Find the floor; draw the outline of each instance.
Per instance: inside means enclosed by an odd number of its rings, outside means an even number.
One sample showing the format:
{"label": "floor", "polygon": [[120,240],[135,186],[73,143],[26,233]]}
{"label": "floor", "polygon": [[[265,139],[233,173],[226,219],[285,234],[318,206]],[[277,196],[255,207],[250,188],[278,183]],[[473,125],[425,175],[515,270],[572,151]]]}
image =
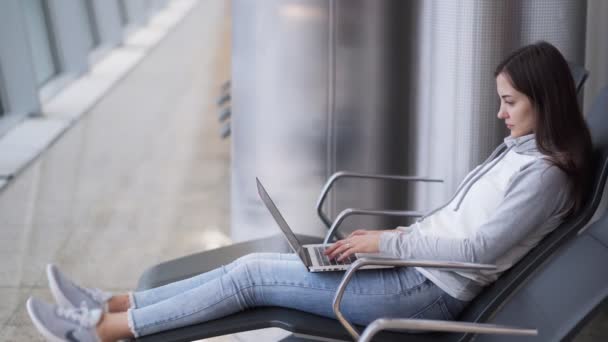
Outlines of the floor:
{"label": "floor", "polygon": [[144,269],[161,261],[231,243],[226,233],[229,227],[229,161],[230,141],[221,139],[215,102],[221,84],[230,77],[230,25],[229,10],[225,1],[204,1],[122,81],[117,85],[74,126],[9,184],[0,195],[0,298],[0,341],[43,341],[26,316],[24,302],[30,295],[51,301],[44,272],[47,263],[53,262],[84,285],[97,287],[120,293],[133,288]]}
{"label": "floor", "polygon": [[[229,236],[229,199],[230,139],[221,139],[215,101],[221,84],[230,77],[230,19],[227,1],[202,1],[187,18],[122,81],[117,85],[72,128],[9,184],[0,194],[0,341],[43,341],[26,316],[24,304],[29,295],[51,301],[44,272],[45,265],[50,262],[60,265],[63,270],[84,285],[97,287],[119,293],[132,289],[143,270],[162,261],[231,243]],[[278,328],[216,338],[210,341],[277,341],[288,334]],[[576,340],[582,342],[607,340],[608,309]]]}

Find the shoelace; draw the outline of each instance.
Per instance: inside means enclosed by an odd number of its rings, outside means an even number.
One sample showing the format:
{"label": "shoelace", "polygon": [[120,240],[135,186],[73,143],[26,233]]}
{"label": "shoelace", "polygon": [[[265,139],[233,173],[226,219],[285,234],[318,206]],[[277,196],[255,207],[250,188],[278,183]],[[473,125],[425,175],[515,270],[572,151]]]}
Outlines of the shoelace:
{"label": "shoelace", "polygon": [[105,303],[108,299],[108,295],[101,290],[96,288],[91,289],[87,288],[79,287],[82,291],[89,295],[92,299],[101,304]]}
{"label": "shoelace", "polygon": [[57,307],[57,316],[76,322],[80,327],[89,328],[93,327],[93,322],[91,322],[91,318],[90,311],[88,307],[84,301],[80,304],[80,308],[69,308]]}

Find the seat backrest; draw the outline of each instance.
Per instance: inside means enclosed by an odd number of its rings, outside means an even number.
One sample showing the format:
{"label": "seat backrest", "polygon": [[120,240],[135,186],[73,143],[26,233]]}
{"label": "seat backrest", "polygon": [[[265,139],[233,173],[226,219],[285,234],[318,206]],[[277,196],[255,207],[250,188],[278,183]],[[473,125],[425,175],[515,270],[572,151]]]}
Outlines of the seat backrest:
{"label": "seat backrest", "polygon": [[[589,221],[598,207],[608,175],[608,87],[605,87],[597,97],[592,108],[587,117],[587,123],[591,132],[594,150],[593,165],[593,189],[584,206],[578,213],[574,214],[544,239],[531,251],[514,266],[506,272],[494,283],[489,286],[477,297],[473,300],[461,315],[462,321],[479,322],[486,322],[526,279],[531,274],[551,255],[561,246],[578,233]],[[468,340],[471,336],[463,333],[461,341]]]}
{"label": "seat backrest", "polygon": [[[572,341],[593,318],[598,317],[600,321],[594,321],[589,333],[603,337],[601,325],[606,325],[600,311],[602,303],[608,299],[608,269],[606,265],[608,258],[608,215],[603,211],[603,216],[567,242],[539,266],[499,309],[494,314],[490,321],[516,326],[536,328],[539,333],[537,337],[518,337],[517,342],[548,341]],[[513,342],[513,336],[485,335],[475,337],[475,342]]]}
{"label": "seat backrest", "polygon": [[579,65],[570,62],[568,63],[575,85],[575,87],[577,94],[579,93],[588,76],[588,71],[583,67]]}

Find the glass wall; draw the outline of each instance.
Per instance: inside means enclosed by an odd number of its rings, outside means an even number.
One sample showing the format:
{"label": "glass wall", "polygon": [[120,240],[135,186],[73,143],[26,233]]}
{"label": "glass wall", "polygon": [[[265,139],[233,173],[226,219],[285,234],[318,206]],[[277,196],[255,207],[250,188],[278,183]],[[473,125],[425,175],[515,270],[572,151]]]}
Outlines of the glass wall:
{"label": "glass wall", "polygon": [[[4,92],[3,86],[2,83],[2,79],[0,78],[0,118],[1,117],[3,116],[5,111],[4,106],[2,100],[3,100]],[[0,77],[3,76],[0,73]]]}
{"label": "glass wall", "polygon": [[23,4],[25,20],[34,69],[37,85],[41,86],[54,76],[58,71],[58,67],[55,55],[52,49],[52,36],[49,31],[49,24],[48,13],[45,4],[42,0],[24,0]]}
{"label": "glass wall", "polygon": [[91,50],[100,45],[101,41],[98,24],[96,19],[94,7],[93,0],[85,0],[86,12],[88,20],[88,25],[90,34],[90,38],[91,44],[90,43]]}
{"label": "glass wall", "polygon": [[129,24],[130,20],[128,11],[127,6],[125,2],[127,0],[119,0],[119,9],[122,26],[126,26]]}
{"label": "glass wall", "polygon": [[[2,100],[1,95],[0,97],[0,116],[1,118],[4,114],[4,107],[2,103]],[[0,86],[0,95],[2,94],[2,89]]]}
{"label": "glass wall", "polygon": [[42,102],[49,100],[74,80],[90,70],[91,66],[117,46],[124,42],[126,25],[129,32],[145,25],[152,13],[147,5],[151,0],[0,0],[0,117],[0,128],[9,121],[7,117],[19,117],[41,112]]}

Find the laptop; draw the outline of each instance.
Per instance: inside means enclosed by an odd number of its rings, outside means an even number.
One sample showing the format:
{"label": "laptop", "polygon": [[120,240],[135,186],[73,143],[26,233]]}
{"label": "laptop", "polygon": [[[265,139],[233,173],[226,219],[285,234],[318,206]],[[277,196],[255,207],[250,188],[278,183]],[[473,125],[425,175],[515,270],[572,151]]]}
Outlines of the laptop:
{"label": "laptop", "polygon": [[[291,229],[257,177],[256,181],[259,195],[262,200],[280,228],[287,240],[291,248],[300,258],[310,272],[345,271],[349,268],[350,264],[354,262],[359,257],[374,257],[387,258],[379,253],[356,253],[343,260],[339,261],[335,259],[330,260],[323,252],[332,244],[312,244],[302,245],[298,240],[296,236]],[[367,265],[360,269],[381,268],[390,268],[394,266]]]}

